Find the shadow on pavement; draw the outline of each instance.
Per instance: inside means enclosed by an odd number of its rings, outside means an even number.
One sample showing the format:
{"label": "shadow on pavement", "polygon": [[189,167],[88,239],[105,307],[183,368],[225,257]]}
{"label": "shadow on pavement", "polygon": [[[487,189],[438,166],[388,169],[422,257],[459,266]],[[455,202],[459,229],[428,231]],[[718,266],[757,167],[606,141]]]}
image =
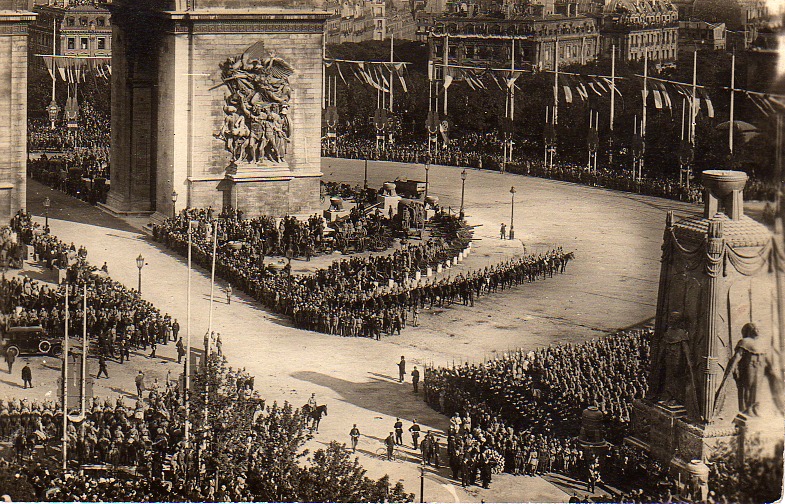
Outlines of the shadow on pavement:
{"label": "shadow on pavement", "polygon": [[124,221],[108,214],[99,209],[59,191],[48,187],[28,177],[27,182],[27,210],[35,216],[44,217],[45,213],[43,203],[45,198],[49,197],[51,205],[48,214],[51,219],[55,219],[74,222],[114,229],[121,231],[138,233],[139,231]]}
{"label": "shadow on pavement", "polygon": [[0,380],[0,384],[1,383],[14,387],[22,389],[24,388],[22,384],[19,383],[6,380]]}
{"label": "shadow on pavement", "polygon": [[404,422],[404,430],[411,424],[412,418],[418,418],[420,425],[428,425],[435,427],[446,424],[447,419],[437,412],[427,407],[422,401],[422,395],[416,395],[411,392],[411,387],[404,384],[374,377],[367,381],[357,383],[321,373],[308,371],[300,371],[290,374],[293,378],[329,388],[341,395],[343,400],[348,403],[364,409],[393,417],[401,418]]}

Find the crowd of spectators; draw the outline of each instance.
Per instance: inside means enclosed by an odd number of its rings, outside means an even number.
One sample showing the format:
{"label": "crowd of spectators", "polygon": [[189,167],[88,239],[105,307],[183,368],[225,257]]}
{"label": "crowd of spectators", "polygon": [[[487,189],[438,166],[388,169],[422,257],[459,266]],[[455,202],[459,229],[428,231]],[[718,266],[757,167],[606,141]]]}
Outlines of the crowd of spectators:
{"label": "crowd of spectators", "polygon": [[[579,344],[554,345],[527,352],[519,350],[480,364],[466,364],[445,368],[426,368],[424,375],[425,399],[432,407],[451,417],[448,444],[451,468],[456,479],[460,474],[463,484],[471,484],[477,470],[482,471],[486,460],[494,460],[496,471],[520,474],[559,473],[589,482],[602,461],[609,474],[630,481],[657,481],[664,476],[664,469],[649,459],[641,459],[622,445],[622,439],[628,432],[633,398],[644,398],[647,388],[650,330],[631,330]],[[614,446],[599,460],[577,442],[583,409],[593,405],[604,414],[605,436]],[[643,477],[641,468],[649,472]]]}
{"label": "crowd of spectators", "polygon": [[[94,399],[88,403],[84,419],[77,422],[69,421],[67,433],[69,460],[80,467],[79,471],[70,470],[63,472],[47,465],[63,437],[62,407],[52,401],[41,402],[26,400],[0,401],[0,441],[11,443],[16,463],[23,467],[22,473],[35,489],[37,499],[43,501],[165,501],[180,500],[203,501],[244,501],[250,498],[242,482],[237,482],[228,490],[224,487],[217,487],[210,481],[185,475],[197,472],[196,459],[188,457],[184,437],[185,412],[181,394],[173,379],[163,384],[154,383],[135,401],[119,398],[115,401]],[[256,406],[257,411],[265,407],[253,390],[245,372],[229,370],[228,381],[235,385],[236,400]]]}
{"label": "crowd of spectators", "polygon": [[[399,143],[388,145],[382,150],[377,150],[375,141],[350,135],[341,136],[338,140],[336,153],[330,152],[325,143],[323,147],[323,156],[356,159],[374,159],[410,163],[425,163],[428,159],[432,164],[498,170],[504,165],[504,169],[509,172],[632,192],[701,204],[703,196],[703,188],[699,181],[693,180],[689,188],[672,177],[645,173],[640,181],[631,169],[600,167],[595,171],[589,169],[587,165],[559,162],[551,166],[545,164],[541,158],[531,158],[525,153],[531,149],[514,149],[513,160],[505,164],[503,142],[494,131],[483,134],[473,133],[452,139],[448,145],[429,151],[426,142]],[[777,185],[752,178],[745,188],[745,200],[773,201],[777,190]]]}
{"label": "crowd of spectators", "polygon": [[[558,249],[535,256],[526,256],[480,270],[434,281],[423,277],[428,268],[435,269],[449,262],[468,246],[468,231],[458,218],[444,213],[439,213],[431,220],[432,236],[416,244],[407,243],[388,254],[336,260],[329,267],[319,269],[312,274],[292,275],[289,263],[282,269],[264,261],[266,251],[258,244],[249,243],[249,231],[268,219],[243,220],[239,215],[231,214],[212,221],[211,210],[191,209],[183,212],[176,218],[154,227],[154,238],[182,255],[188,255],[188,222],[196,221],[191,234],[193,249],[192,256],[196,263],[208,267],[212,260],[212,239],[210,226],[217,221],[219,232],[216,265],[217,274],[253,297],[271,310],[291,317],[296,327],[332,334],[381,338],[381,334],[397,333],[416,317],[415,311],[435,304],[441,306],[458,301],[472,305],[474,297],[562,272],[573,255]],[[244,229],[239,235],[230,235],[228,229]],[[281,251],[281,245],[268,249]],[[417,271],[423,276],[415,281]],[[389,225],[380,221],[382,227]]]}
{"label": "crowd of spectators", "polygon": [[28,120],[28,151],[33,152],[69,152],[77,148],[86,148],[108,152],[111,142],[110,126],[111,122],[109,116],[100,111],[89,101],[85,100],[81,104],[78,121],[78,127],[70,130],[65,122],[56,123],[54,129],[51,128],[51,122],[45,118]]}
{"label": "crowd of spectators", "polygon": [[291,216],[280,218],[266,216],[244,219],[242,213],[229,208],[218,215],[210,208],[205,210],[190,209],[154,228],[155,235],[187,237],[189,222],[197,224],[199,231],[198,240],[211,241],[210,231],[213,221],[218,223],[218,241],[222,248],[240,247],[239,252],[254,258],[259,265],[268,257],[310,258],[315,255],[328,254],[337,250],[345,251],[350,247],[357,252],[388,249],[392,241],[389,219],[375,213],[364,213],[361,206],[355,206],[346,218],[333,222],[327,235],[324,218],[314,215],[302,222]]}
{"label": "crowd of spectators", "polygon": [[108,155],[106,151],[87,148],[77,148],[66,152],[51,155],[43,154],[38,158],[28,160],[27,169],[30,177],[48,186],[92,204],[105,203],[109,187],[109,174]]}
{"label": "crowd of spectators", "polygon": [[[80,332],[83,325],[84,313],[79,297],[82,293],[80,285],[86,281],[88,285],[87,327],[89,336],[101,355],[106,359],[113,358],[122,363],[129,358],[131,348],[146,350],[149,345],[165,344],[178,338],[179,324],[167,314],[163,314],[151,303],[141,298],[138,292],[128,289],[87,263],[87,249],[62,242],[57,237],[34,228],[28,214],[21,212],[12,221],[13,230],[34,249],[34,257],[51,269],[67,269],[67,277],[72,286],[72,292],[69,301],[69,329],[72,334]],[[0,327],[27,326],[39,325],[55,336],[64,334],[65,312],[65,284],[53,287],[27,278],[14,277],[0,279]]]}

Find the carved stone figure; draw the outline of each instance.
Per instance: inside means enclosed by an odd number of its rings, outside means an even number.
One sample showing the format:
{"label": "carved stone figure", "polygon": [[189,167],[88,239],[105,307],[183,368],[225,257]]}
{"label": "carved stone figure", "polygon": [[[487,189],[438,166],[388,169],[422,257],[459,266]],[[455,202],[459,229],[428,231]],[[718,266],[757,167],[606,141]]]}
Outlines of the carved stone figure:
{"label": "carved stone figure", "polygon": [[226,117],[221,129],[215,137],[224,140],[226,149],[232,154],[232,162],[260,163],[266,160],[278,163],[283,162],[287,151],[287,145],[290,141],[291,131],[288,114],[290,105],[291,91],[288,78],[294,73],[294,69],[282,59],[276,57],[264,49],[264,43],[260,41],[246,51],[242,56],[229,58],[221,66],[221,79],[228,90],[224,110]]}
{"label": "carved stone figure", "polygon": [[[697,400],[695,396],[695,380],[693,375],[694,371],[689,345],[690,338],[687,329],[687,320],[679,312],[674,312],[671,316],[671,321],[668,328],[663,337],[660,347],[660,353],[658,360],[663,372],[660,383],[653,384],[657,388],[656,399],[670,406],[685,405],[688,399],[693,402],[693,406],[697,408]],[[688,397],[686,393],[689,387],[692,392]],[[691,387],[686,386],[691,383]]]}
{"label": "carved stone figure", "polygon": [[715,412],[721,409],[725,394],[724,387],[728,377],[732,373],[737,385],[738,392],[739,412],[751,416],[759,416],[758,386],[765,376],[768,379],[773,400],[780,413],[785,413],[782,395],[782,385],[777,375],[771,352],[771,345],[759,337],[758,328],[752,323],[747,323],[742,329],[742,339],[737,343],[735,351],[726,369],[722,380],[715,396]]}

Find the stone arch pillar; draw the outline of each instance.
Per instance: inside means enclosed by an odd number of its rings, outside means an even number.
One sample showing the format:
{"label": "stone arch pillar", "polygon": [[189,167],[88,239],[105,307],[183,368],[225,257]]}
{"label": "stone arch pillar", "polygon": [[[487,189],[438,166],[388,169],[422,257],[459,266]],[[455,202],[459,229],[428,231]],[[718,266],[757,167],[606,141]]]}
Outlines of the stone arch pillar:
{"label": "stone arch pillar", "polygon": [[[328,14],[317,7],[316,0],[294,2],[274,1],[263,4],[249,0],[117,0],[111,5],[114,29],[112,116],[112,185],[106,206],[116,213],[148,213],[158,221],[186,207],[212,207],[220,210],[229,200],[248,217],[261,214],[284,215],[308,215],[318,210],[319,201],[322,71],[322,35]],[[233,110],[250,126],[254,104],[266,109],[267,118],[285,109],[288,122],[284,156],[275,156],[268,147],[267,155],[258,160],[239,159],[229,151],[223,129]],[[226,75],[226,63],[231,60],[249,74],[268,72],[268,62],[281,61],[293,71],[285,77],[289,90],[276,89],[276,97],[251,93],[238,100],[237,89]],[[286,95],[286,107],[275,101]],[[173,203],[172,192],[179,194]]]}
{"label": "stone arch pillar", "polygon": [[8,223],[11,217],[20,209],[26,208],[27,115],[28,26],[35,18],[35,14],[26,10],[27,2],[19,0],[0,0],[0,53],[2,60],[0,67],[0,222]]}

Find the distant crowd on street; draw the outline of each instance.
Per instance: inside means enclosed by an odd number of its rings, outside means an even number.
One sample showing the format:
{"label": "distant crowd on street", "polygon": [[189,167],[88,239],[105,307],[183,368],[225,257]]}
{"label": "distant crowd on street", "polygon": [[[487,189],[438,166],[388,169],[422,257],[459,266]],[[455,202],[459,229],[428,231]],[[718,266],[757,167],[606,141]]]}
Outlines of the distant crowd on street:
{"label": "distant crowd on street", "polygon": [[[492,170],[504,169],[508,172],[619,190],[701,204],[704,189],[698,180],[693,180],[688,188],[676,178],[644,172],[643,178],[639,181],[631,168],[611,169],[607,167],[600,167],[595,171],[590,170],[586,164],[556,162],[551,166],[540,157],[530,157],[519,150],[513,150],[513,161],[504,163],[504,142],[495,131],[483,134],[471,133],[450,139],[449,144],[428,150],[427,141],[387,144],[384,149],[377,150],[375,141],[349,134],[338,137],[336,153],[331,151],[325,141],[322,147],[322,156],[329,157],[377,160],[421,164],[428,162],[437,165],[456,166]],[[777,185],[752,178],[744,189],[745,200],[773,201]]]}
{"label": "distant crowd on street", "polygon": [[[271,310],[291,317],[296,327],[332,334],[378,338],[383,334],[399,333],[409,323],[416,324],[417,313],[426,307],[443,306],[457,302],[473,305],[475,297],[564,272],[566,265],[574,256],[558,248],[542,254],[524,256],[476,271],[470,271],[439,279],[427,278],[426,272],[447,264],[468,246],[467,230],[458,217],[442,212],[436,214],[429,225],[439,231],[418,244],[406,243],[387,254],[336,260],[328,267],[319,269],[312,274],[293,275],[289,264],[279,269],[263,261],[268,253],[280,253],[291,248],[296,235],[287,236],[285,222],[295,222],[285,217],[278,226],[263,226],[270,218],[243,220],[239,214],[227,213],[211,221],[211,209],[189,209],[153,228],[155,238],[182,255],[187,255],[189,221],[199,222],[191,235],[194,262],[208,268],[212,260],[212,236],[208,227],[217,223],[219,235],[216,274],[253,297]],[[368,217],[370,221],[381,229],[390,228],[386,217]],[[266,239],[264,229],[279,229]],[[422,276],[415,281],[417,271]]]}

